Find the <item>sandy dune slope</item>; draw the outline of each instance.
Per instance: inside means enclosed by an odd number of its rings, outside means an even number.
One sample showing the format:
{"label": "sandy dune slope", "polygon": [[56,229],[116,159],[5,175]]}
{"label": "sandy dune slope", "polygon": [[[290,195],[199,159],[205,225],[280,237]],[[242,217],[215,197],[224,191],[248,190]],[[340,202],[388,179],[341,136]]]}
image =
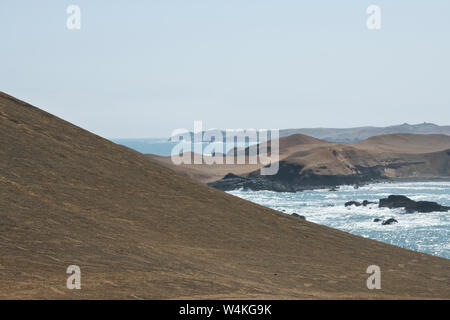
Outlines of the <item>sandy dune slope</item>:
{"label": "sandy dune slope", "polygon": [[[311,182],[303,181],[314,185],[315,181],[322,181],[333,180],[332,176],[344,176],[344,181],[366,182],[371,179],[390,178],[415,178],[419,179],[440,178],[450,178],[450,136],[442,135],[434,135],[392,134],[373,137],[357,143],[333,143],[317,139],[300,134],[296,134],[288,137],[284,137],[279,140],[279,153],[280,167],[293,166],[297,168],[289,168],[289,171],[295,172],[295,177],[312,177]],[[261,164],[257,165],[217,165],[198,164],[194,165],[174,165],[169,157],[146,155],[150,158],[178,172],[205,183],[219,180],[229,173],[242,176],[258,174]],[[280,173],[275,179],[283,180]],[[237,150],[243,154],[245,154],[245,150]],[[293,184],[290,180],[287,184]]]}

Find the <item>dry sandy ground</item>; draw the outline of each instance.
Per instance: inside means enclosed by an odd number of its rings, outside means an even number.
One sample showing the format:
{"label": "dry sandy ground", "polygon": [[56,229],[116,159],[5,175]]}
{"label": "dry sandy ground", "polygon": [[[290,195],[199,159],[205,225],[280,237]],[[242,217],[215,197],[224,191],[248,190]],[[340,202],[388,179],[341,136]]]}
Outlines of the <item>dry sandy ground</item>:
{"label": "dry sandy ground", "polygon": [[[450,298],[450,260],[413,252],[304,221],[225,194],[176,173],[131,150],[114,144],[11,97],[0,94],[0,273],[0,299],[74,299],[131,299],[254,298],[324,299],[335,298],[446,298]],[[366,288],[366,267],[379,264],[382,274],[382,289],[371,291]],[[81,290],[67,290],[65,269],[70,265],[81,266]]]}

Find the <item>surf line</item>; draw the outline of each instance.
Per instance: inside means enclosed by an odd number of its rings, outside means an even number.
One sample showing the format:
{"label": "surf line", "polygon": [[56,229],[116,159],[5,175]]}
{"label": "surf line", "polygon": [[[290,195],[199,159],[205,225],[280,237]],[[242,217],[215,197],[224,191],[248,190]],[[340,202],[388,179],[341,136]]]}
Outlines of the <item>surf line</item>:
{"label": "surf line", "polygon": [[186,304],[185,308],[184,306],[180,307],[179,315],[206,315],[206,316],[208,319],[211,315],[213,311],[214,307],[202,307],[196,306],[198,307],[193,306],[189,306],[189,304]]}

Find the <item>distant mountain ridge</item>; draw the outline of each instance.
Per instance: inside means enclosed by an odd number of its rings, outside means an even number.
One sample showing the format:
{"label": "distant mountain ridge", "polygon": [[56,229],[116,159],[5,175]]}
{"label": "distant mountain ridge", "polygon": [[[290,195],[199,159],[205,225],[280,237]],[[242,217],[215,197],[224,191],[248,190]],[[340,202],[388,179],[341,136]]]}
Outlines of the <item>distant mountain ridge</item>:
{"label": "distant mountain ridge", "polygon": [[[391,134],[402,134],[406,133],[413,134],[438,134],[450,136],[450,126],[441,126],[430,123],[425,123],[412,125],[406,124],[383,127],[375,127],[371,126],[350,128],[310,128],[284,129],[280,130],[279,136],[281,138],[297,134],[301,134],[330,142],[358,142],[376,136]],[[115,143],[120,144],[144,154],[153,154],[161,156],[170,156],[172,148],[178,143],[170,138],[163,139],[147,138],[130,138],[128,139],[109,139]],[[206,132],[221,134],[225,135],[225,131],[213,129]],[[191,138],[194,142],[194,135],[191,131]],[[196,141],[203,141],[198,135]]]}
{"label": "distant mountain ridge", "polygon": [[[346,128],[302,128],[280,129],[279,134],[280,138],[292,135],[299,134],[307,135],[311,137],[332,142],[356,142],[364,140],[374,136],[393,134],[438,134],[450,136],[450,126],[441,126],[431,123],[424,122],[419,124],[410,124],[406,123],[399,125],[395,125],[383,127],[369,126]],[[193,132],[189,132],[193,141],[195,137],[197,141],[202,141],[201,135],[203,135],[207,132],[211,134],[221,134],[226,138],[226,132],[221,129],[212,129],[203,131],[195,136]],[[242,133],[238,133],[237,136],[240,137],[246,135]],[[174,141],[170,137],[167,141]]]}
{"label": "distant mountain ridge", "polygon": [[310,128],[288,129],[284,129],[280,131],[280,137],[284,137],[296,134],[305,134],[316,138],[334,142],[356,142],[364,140],[374,136],[403,133],[416,134],[435,134],[450,135],[450,126],[441,126],[431,123],[424,123],[418,124],[412,124],[405,123],[401,125],[396,125],[384,127],[378,127],[370,126],[350,128]]}

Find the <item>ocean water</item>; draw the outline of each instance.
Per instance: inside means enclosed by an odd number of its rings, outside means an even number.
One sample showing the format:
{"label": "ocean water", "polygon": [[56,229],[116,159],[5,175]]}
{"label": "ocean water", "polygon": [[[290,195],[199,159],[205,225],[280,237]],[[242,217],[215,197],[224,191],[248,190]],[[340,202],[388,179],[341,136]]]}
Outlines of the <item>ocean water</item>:
{"label": "ocean water", "polygon": [[[153,154],[161,156],[171,156],[172,150],[179,142],[172,142],[167,139],[153,138],[143,138],[141,139],[111,139],[112,142],[122,145],[144,154]],[[189,143],[184,146],[185,152],[197,150],[195,145],[200,146],[201,149],[205,151],[205,149],[209,144],[212,151],[212,144],[216,147],[216,152],[226,153],[235,147],[248,147],[249,143],[228,143],[226,144],[222,143],[217,142],[213,143]],[[210,153],[205,152],[205,156]],[[255,143],[250,143],[251,145]]]}
{"label": "ocean water", "polygon": [[[450,182],[412,182],[410,183],[383,183],[367,185],[356,189],[352,186],[341,186],[338,191],[316,190],[293,193],[282,193],[267,191],[251,191],[235,190],[228,193],[279,211],[285,210],[287,214],[296,213],[305,216],[307,220],[357,235],[373,239],[405,248],[438,256],[450,258],[450,212],[440,212],[405,214],[403,209],[378,208],[377,203],[366,207],[344,207],[345,202],[354,200],[359,201],[368,200],[373,202],[392,194],[404,195],[414,200],[435,201],[442,205],[450,206]],[[399,223],[384,226],[379,222],[372,222],[376,218],[386,219],[395,218]]]}
{"label": "ocean water", "polygon": [[162,156],[170,156],[172,149],[177,143],[168,141],[168,139],[148,138],[143,138],[141,139],[111,139],[112,142],[122,145],[144,154],[154,154]]}

